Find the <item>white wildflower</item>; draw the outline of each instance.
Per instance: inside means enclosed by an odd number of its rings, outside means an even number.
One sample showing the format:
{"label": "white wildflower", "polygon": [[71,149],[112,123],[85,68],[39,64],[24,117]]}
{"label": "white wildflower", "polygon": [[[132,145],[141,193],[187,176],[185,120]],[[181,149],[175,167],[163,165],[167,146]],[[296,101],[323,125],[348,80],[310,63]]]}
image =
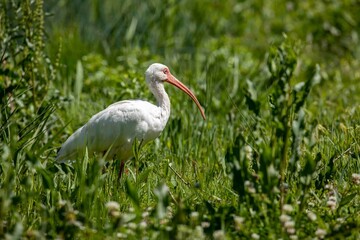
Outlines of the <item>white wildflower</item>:
{"label": "white wildflower", "polygon": [[298,240],[298,236],[296,235],[290,235],[290,237],[288,237],[292,240]]}
{"label": "white wildflower", "polygon": [[129,222],[131,223],[128,223],[128,228],[134,230],[137,228],[137,224],[133,222]]}
{"label": "white wildflower", "polygon": [[243,223],[245,219],[243,217],[235,216],[234,217],[234,225],[236,230],[239,231],[240,231],[243,225]]}
{"label": "white wildflower", "polygon": [[251,236],[251,238],[256,240],[260,239],[260,236],[258,234],[254,233],[252,233]]}
{"label": "white wildflower", "polygon": [[61,207],[62,207],[66,205],[67,201],[65,200],[59,200],[58,204],[60,208]]}
{"label": "white wildflower", "polygon": [[191,212],[190,217],[191,221],[197,221],[198,217],[199,217],[199,213],[197,212]]}
{"label": "white wildflower", "polygon": [[280,220],[283,224],[284,223],[291,220],[291,217],[289,215],[283,214],[280,216]]}
{"label": "white wildflower", "polygon": [[291,235],[295,234],[295,228],[289,227],[291,228],[288,228],[286,229],[287,233]]}
{"label": "white wildflower", "polygon": [[329,190],[333,190],[333,186],[330,184],[326,184],[325,187],[325,189]]}
{"label": "white wildflower", "polygon": [[295,222],[293,221],[288,221],[284,223],[284,227],[287,228],[294,228],[295,226]]}
{"label": "white wildflower", "polygon": [[120,216],[120,210],[119,212],[120,207],[119,203],[118,203],[114,201],[109,201],[111,202],[107,202],[105,206],[106,206],[109,215],[116,218]]}
{"label": "white wildflower", "polygon": [[117,238],[124,239],[128,238],[127,237],[127,235],[123,233],[120,233],[120,232],[116,234]]}
{"label": "white wildflower", "polygon": [[141,221],[139,224],[139,228],[143,230],[147,228],[147,223],[145,221]]}
{"label": "white wildflower", "polygon": [[245,181],[244,184],[244,185],[249,193],[256,193],[256,189],[254,188],[253,183],[249,181]]}
{"label": "white wildflower", "polygon": [[332,210],[335,210],[336,209],[337,201],[336,197],[334,196],[330,196],[327,202],[327,206]]}
{"label": "white wildflower", "polygon": [[247,145],[244,147],[246,157],[248,160],[252,159],[253,153],[253,148],[252,150],[251,146]]}
{"label": "white wildflower", "polygon": [[249,181],[247,179],[244,183],[244,186],[247,187],[251,187],[252,185],[253,184]]}
{"label": "white wildflower", "polygon": [[202,228],[206,228],[210,227],[210,223],[208,222],[201,222],[201,226]]}
{"label": "white wildflower", "polygon": [[110,201],[105,204],[107,205],[105,205],[108,210],[108,211],[112,211],[114,210],[118,211],[120,208],[120,207],[119,203],[118,203],[114,201]]}
{"label": "white wildflower", "polygon": [[336,204],[337,200],[335,196],[330,196],[329,199],[329,201],[334,201]]}
{"label": "white wildflower", "polygon": [[326,234],[326,230],[318,228],[315,233],[315,234],[318,238],[323,239],[324,238]]}
{"label": "white wildflower", "polygon": [[316,221],[317,217],[316,214],[310,211],[308,211],[307,214],[308,218],[312,221]]}
{"label": "white wildflower", "polygon": [[332,201],[328,200],[330,201],[327,201],[327,205],[331,210],[335,210],[336,208],[336,202]]}
{"label": "white wildflower", "polygon": [[360,174],[354,173],[352,175],[352,182],[356,185],[360,185]]}
{"label": "white wildflower", "polygon": [[254,193],[252,194],[256,193],[256,189],[252,187],[248,189],[249,194],[250,193]]}
{"label": "white wildflower", "polygon": [[216,230],[215,232],[214,230],[213,237],[215,240],[220,240],[225,239],[225,232],[222,230]]}
{"label": "white wildflower", "polygon": [[150,215],[148,211],[146,211],[142,213],[142,218],[146,218]]}
{"label": "white wildflower", "polygon": [[283,205],[283,209],[282,207],[283,211],[288,212],[292,212],[293,210],[293,209],[292,205],[287,204]]}

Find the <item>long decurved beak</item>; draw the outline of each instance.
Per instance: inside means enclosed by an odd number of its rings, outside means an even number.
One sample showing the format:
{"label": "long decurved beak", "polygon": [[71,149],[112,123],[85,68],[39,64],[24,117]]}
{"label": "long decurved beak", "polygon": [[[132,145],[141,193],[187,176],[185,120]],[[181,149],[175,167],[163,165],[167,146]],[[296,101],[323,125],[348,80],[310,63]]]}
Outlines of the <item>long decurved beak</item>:
{"label": "long decurved beak", "polygon": [[199,109],[202,116],[205,121],[206,119],[205,114],[199,102],[196,97],[191,91],[191,90],[178,80],[171,74],[169,72],[168,77],[168,79],[164,81],[167,82],[173,85],[181,90],[191,97],[192,99],[195,103]]}

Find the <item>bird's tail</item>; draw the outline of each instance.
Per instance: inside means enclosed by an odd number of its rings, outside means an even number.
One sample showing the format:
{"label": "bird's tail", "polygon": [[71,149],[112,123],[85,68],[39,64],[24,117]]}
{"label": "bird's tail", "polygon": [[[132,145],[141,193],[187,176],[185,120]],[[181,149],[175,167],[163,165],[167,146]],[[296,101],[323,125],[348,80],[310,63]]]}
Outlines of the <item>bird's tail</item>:
{"label": "bird's tail", "polygon": [[60,162],[64,162],[70,160],[75,160],[80,151],[85,148],[86,144],[86,140],[83,135],[82,131],[82,127],[73,134],[68,138],[58,151],[57,154],[56,161]]}

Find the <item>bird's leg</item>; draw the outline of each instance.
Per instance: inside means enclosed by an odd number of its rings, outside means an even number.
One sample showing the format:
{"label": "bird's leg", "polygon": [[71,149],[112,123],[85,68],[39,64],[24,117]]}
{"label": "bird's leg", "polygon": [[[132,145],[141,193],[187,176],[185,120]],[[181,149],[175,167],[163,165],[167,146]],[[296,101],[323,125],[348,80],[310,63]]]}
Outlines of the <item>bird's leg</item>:
{"label": "bird's leg", "polygon": [[135,165],[136,177],[138,176],[139,166],[140,154],[140,150],[144,142],[144,139],[141,139],[140,143],[138,145],[136,150],[135,161]]}
{"label": "bird's leg", "polygon": [[[102,172],[104,175],[107,171],[108,165],[109,167],[109,162],[105,162],[104,166],[102,168]],[[102,153],[102,154],[103,159],[106,153],[104,150]],[[94,154],[93,157],[95,156]]]}
{"label": "bird's leg", "polygon": [[118,176],[118,180],[120,180],[124,170],[125,162],[123,159],[120,164],[120,166]]}

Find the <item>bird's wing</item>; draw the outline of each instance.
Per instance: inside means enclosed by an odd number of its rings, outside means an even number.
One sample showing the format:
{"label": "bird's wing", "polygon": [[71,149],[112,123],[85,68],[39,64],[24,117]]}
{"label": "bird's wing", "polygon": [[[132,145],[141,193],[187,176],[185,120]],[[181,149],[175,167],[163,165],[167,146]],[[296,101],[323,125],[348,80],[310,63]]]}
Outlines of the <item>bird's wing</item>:
{"label": "bird's wing", "polygon": [[121,151],[131,151],[131,146],[134,138],[143,139],[147,141],[157,137],[164,127],[160,122],[160,109],[156,106],[145,101],[136,100],[132,101],[123,101],[112,104],[104,110],[94,115],[84,126],[79,129],[65,141],[58,154],[57,160],[67,160],[76,158],[80,152],[82,154],[87,146],[89,153],[94,152],[102,152],[107,151],[110,147],[113,148],[111,152],[114,154],[123,154],[128,155],[128,152],[121,153]]}

